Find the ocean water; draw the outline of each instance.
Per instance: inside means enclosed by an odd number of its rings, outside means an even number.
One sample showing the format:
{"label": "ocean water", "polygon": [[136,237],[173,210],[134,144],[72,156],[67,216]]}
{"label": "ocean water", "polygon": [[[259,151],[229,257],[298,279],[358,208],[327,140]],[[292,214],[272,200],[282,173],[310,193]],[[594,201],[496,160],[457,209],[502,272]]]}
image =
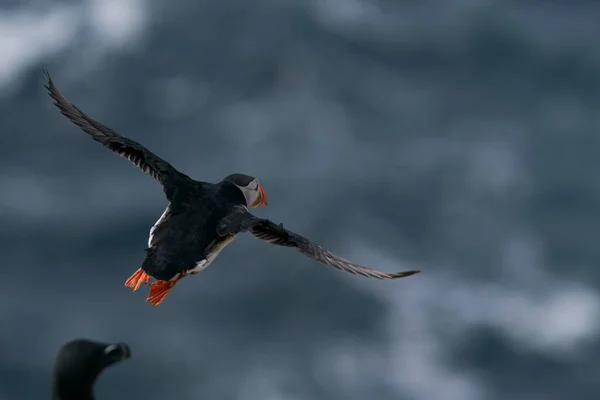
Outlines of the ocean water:
{"label": "ocean water", "polygon": [[[61,344],[75,337],[128,342],[134,358],[106,371],[97,383],[97,398],[277,400],[281,399],[516,400],[597,399],[600,343],[600,249],[595,240],[600,234],[600,117],[600,23],[600,3],[588,1],[538,1],[232,0],[226,1],[90,0],[0,2],[0,257],[3,279],[0,295],[0,399],[48,398],[52,362]],[[419,268],[422,274],[388,283],[350,275],[311,261],[294,251],[240,236],[206,271],[182,281],[159,308],[146,304],[147,286],[134,294],[122,284],[142,263],[148,232],[167,204],[158,183],[87,137],[59,113],[45,93],[42,69],[48,68],[58,88],[79,108],[122,134],[137,140],[195,179],[216,181],[235,171],[257,176],[269,195],[269,206],[255,211],[345,257],[373,268],[391,271]]]}

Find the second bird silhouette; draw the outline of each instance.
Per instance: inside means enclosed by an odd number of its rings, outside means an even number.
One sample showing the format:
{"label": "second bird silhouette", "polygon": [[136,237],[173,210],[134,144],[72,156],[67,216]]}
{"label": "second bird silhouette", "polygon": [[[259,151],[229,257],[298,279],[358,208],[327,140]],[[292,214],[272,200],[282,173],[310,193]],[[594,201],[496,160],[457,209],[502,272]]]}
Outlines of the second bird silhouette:
{"label": "second bird silhouette", "polygon": [[52,400],[94,400],[94,385],[101,372],[108,367],[127,359],[131,358],[131,351],[128,345],[123,343],[107,344],[85,339],[75,339],[64,344],[58,351],[53,370]]}

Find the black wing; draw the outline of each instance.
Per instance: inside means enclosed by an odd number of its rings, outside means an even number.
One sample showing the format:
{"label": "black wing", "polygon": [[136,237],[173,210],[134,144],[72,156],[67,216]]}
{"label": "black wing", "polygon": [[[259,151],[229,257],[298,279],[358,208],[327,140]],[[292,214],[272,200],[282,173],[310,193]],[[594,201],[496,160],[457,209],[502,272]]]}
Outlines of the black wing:
{"label": "black wing", "polygon": [[278,225],[269,220],[256,217],[250,213],[244,206],[236,206],[235,210],[220,221],[217,229],[217,233],[222,236],[248,231],[259,239],[264,240],[274,245],[297,248],[304,255],[314,260],[322,263],[353,274],[380,279],[395,279],[409,276],[421,272],[416,270],[392,273],[374,270],[357,264],[338,256],[323,248],[308,239],[286,229],[284,229],[282,224]]}
{"label": "black wing", "polygon": [[55,86],[48,72],[44,71],[45,76],[48,82],[45,86],[48,90],[50,96],[63,115],[89,135],[96,141],[102,144],[117,154],[126,158],[144,172],[149,174],[166,188],[168,185],[168,181],[176,177],[188,177],[178,171],[167,162],[154,154],[142,145],[131,139],[124,137],[90,117],[65,98]]}

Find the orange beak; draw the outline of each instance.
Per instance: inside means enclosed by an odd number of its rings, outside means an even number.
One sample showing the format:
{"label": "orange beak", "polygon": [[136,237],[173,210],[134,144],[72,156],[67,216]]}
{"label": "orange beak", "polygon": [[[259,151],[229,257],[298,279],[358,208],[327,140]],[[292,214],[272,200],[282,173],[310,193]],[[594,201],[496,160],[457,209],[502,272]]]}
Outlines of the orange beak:
{"label": "orange beak", "polygon": [[251,208],[255,208],[263,206],[266,206],[268,203],[267,195],[263,187],[260,184],[258,185],[259,195],[255,202],[251,207]]}
{"label": "orange beak", "polygon": [[261,185],[258,186],[260,193],[260,197],[261,199],[259,205],[258,203],[258,207],[263,206],[267,206],[268,202],[268,200],[267,195],[264,189]]}

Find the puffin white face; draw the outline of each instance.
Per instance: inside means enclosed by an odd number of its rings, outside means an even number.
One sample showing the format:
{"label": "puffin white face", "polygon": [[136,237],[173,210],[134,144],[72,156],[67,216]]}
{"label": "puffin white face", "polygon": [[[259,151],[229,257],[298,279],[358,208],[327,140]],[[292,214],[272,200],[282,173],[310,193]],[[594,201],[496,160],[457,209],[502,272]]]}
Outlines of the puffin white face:
{"label": "puffin white face", "polygon": [[249,184],[245,186],[241,186],[237,185],[240,189],[244,195],[246,202],[247,207],[251,208],[255,208],[267,205],[267,197],[266,193],[260,184],[259,185],[258,179],[253,179]]}

